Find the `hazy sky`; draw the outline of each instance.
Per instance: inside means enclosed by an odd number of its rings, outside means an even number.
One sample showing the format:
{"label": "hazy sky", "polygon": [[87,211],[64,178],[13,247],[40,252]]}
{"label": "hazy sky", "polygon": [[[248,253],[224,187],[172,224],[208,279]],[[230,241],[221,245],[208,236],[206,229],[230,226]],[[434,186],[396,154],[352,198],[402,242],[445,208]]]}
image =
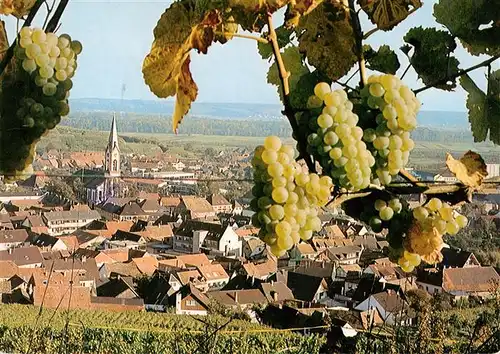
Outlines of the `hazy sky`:
{"label": "hazy sky", "polygon": [[[126,85],[125,99],[156,99],[143,82],[141,68],[143,59],[149,50],[153,39],[152,31],[161,15],[171,1],[101,1],[71,0],[63,17],[60,33],[67,33],[83,42],[84,52],[79,56],[78,69],[74,79],[73,98],[97,97],[102,98],[120,98],[122,85]],[[255,41],[236,38],[224,45],[212,45],[207,55],[192,54],[191,68],[193,76],[199,87],[198,102],[216,102],[279,103],[276,88],[266,83],[266,75],[269,64],[258,56]],[[409,28],[416,26],[432,26],[432,4],[436,1],[428,0],[422,8],[391,32],[379,32],[369,38],[368,43],[375,47],[386,42],[396,50],[402,45],[402,38]],[[449,110],[460,111],[465,110],[464,93],[459,87],[455,93],[448,93],[438,90],[431,90],[419,96],[426,110]],[[471,57],[458,51],[462,69],[484,59],[479,57]],[[423,83],[417,82],[415,72],[410,72],[404,79],[413,88],[420,87]],[[484,86],[484,73],[479,70],[472,75]],[[364,21],[365,31],[373,27],[368,21]],[[12,38],[14,24],[9,22],[10,38]],[[407,66],[401,54],[402,70]],[[40,25],[43,20],[41,15],[36,21]],[[495,68],[500,68],[499,63],[495,63]],[[354,78],[351,83],[355,84]]]}

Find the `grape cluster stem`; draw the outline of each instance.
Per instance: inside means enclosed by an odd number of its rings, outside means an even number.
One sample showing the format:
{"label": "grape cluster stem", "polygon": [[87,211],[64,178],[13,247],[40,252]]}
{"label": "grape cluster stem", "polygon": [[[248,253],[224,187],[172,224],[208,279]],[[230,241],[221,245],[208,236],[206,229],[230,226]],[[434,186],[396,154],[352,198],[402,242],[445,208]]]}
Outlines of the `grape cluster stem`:
{"label": "grape cluster stem", "polygon": [[268,14],[267,21],[269,32],[268,39],[272,46],[273,53],[277,64],[281,85],[283,92],[283,97],[284,109],[282,113],[286,116],[290,124],[298,142],[299,158],[303,158],[310,172],[315,173],[316,169],[311,157],[307,152],[307,143],[306,138],[299,128],[295,115],[296,112],[291,107],[289,95],[290,92],[288,80],[289,75],[282,59],[275,29],[273,25],[272,14]]}
{"label": "grape cluster stem", "polygon": [[355,0],[349,0],[350,17],[352,26],[354,33],[356,44],[356,54],[358,58],[359,71],[360,77],[360,88],[363,88],[367,81],[366,68],[364,56],[363,51],[363,43],[362,45],[363,37],[363,33],[360,22],[358,14],[355,7]]}
{"label": "grape cluster stem", "polygon": [[70,0],[60,0],[60,1],[52,17],[49,21],[46,28],[46,32],[55,32],[61,17],[69,1]]}

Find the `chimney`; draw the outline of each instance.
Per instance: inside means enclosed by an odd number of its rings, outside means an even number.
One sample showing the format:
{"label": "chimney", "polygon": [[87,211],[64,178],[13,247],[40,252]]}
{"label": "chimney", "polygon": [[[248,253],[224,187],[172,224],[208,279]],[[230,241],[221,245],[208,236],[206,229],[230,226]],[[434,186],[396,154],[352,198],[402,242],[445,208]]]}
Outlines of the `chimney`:
{"label": "chimney", "polygon": [[324,268],[325,268],[325,261],[322,261],[321,267]]}
{"label": "chimney", "polygon": [[272,291],[271,294],[273,298],[274,303],[275,302],[278,302],[278,293],[276,291]]}
{"label": "chimney", "polygon": [[271,286],[275,285],[274,284],[274,280],[271,280]]}
{"label": "chimney", "polygon": [[235,303],[238,303],[238,292],[236,291],[234,291],[234,299]]}
{"label": "chimney", "polygon": [[12,248],[9,248],[8,250],[8,254],[12,254]]}

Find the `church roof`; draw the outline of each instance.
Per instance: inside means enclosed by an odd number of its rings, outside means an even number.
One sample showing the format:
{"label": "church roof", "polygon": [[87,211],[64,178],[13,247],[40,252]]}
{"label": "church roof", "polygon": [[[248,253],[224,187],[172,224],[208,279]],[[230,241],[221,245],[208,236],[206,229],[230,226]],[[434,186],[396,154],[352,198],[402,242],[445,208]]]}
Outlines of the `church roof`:
{"label": "church roof", "polygon": [[98,177],[87,180],[85,184],[85,188],[90,189],[95,189],[105,183],[106,179],[103,177]]}
{"label": "church roof", "polygon": [[113,116],[110,133],[108,141],[108,148],[116,146],[118,149],[119,151],[118,141],[118,137],[116,125],[116,117],[114,113]]}

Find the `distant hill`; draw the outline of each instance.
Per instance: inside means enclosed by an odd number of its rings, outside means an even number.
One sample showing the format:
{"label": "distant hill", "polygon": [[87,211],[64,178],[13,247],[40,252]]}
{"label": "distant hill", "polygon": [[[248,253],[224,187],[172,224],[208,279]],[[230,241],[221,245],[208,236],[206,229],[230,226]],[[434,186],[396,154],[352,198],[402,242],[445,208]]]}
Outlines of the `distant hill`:
{"label": "distant hill", "polygon": [[[246,119],[273,121],[282,119],[281,112],[283,106],[276,104],[221,103],[200,103],[194,102],[189,114],[201,118],[205,117],[210,118],[216,118],[222,120],[231,119],[248,120]],[[91,98],[86,98],[84,99],[74,99],[70,100],[71,107],[73,112],[118,112],[133,113],[147,115],[172,115],[174,106],[172,101],[134,100],[107,99]],[[434,111],[421,111],[418,116],[419,126],[466,129],[469,125],[466,112]]]}

